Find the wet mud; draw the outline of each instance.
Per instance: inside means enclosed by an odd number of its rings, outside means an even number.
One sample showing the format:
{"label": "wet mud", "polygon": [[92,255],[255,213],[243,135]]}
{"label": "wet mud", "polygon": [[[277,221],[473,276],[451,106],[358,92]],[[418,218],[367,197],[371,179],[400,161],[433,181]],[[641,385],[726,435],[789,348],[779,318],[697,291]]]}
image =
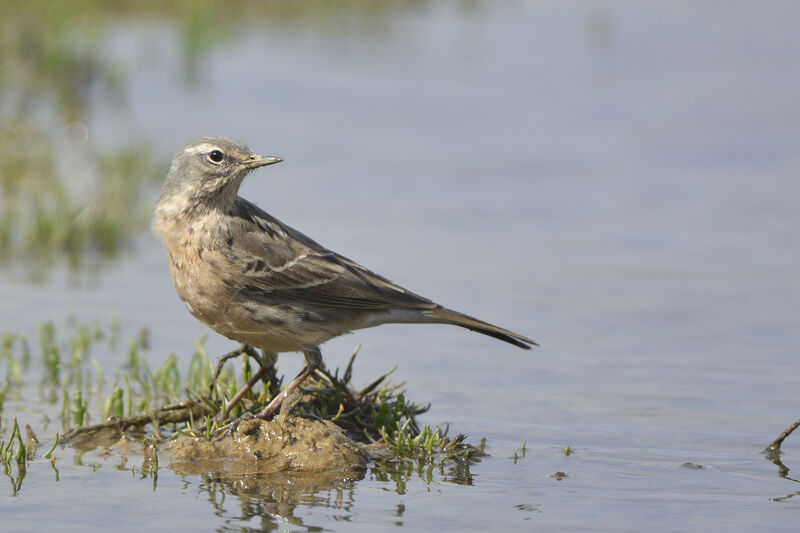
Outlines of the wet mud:
{"label": "wet mud", "polygon": [[298,417],[279,417],[270,421],[255,419],[242,421],[212,440],[185,435],[180,435],[165,446],[159,452],[172,470],[181,475],[196,475],[208,472],[233,475],[283,472],[304,473],[336,472],[340,474],[356,474],[365,472],[368,459],[367,453],[332,422]]}

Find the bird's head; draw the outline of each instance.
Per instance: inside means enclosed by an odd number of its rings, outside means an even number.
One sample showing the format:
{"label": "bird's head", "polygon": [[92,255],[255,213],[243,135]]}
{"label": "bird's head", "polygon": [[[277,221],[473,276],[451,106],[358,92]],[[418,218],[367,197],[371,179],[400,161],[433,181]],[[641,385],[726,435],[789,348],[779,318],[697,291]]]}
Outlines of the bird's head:
{"label": "bird's head", "polygon": [[281,158],[255,154],[244,142],[224,137],[205,137],[186,145],[173,159],[172,164],[163,184],[159,201],[159,206],[166,203],[185,203],[187,207],[204,205],[225,208],[233,204],[242,181],[249,172],[259,167],[281,162]]}

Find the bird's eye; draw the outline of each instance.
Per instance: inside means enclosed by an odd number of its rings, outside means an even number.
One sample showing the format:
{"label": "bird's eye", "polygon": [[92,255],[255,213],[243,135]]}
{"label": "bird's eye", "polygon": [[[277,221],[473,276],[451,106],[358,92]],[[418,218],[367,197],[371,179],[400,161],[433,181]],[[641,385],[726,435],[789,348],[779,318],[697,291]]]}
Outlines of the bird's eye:
{"label": "bird's eye", "polygon": [[222,162],[224,156],[222,152],[216,149],[211,151],[208,155],[209,160],[213,163],[217,164]]}

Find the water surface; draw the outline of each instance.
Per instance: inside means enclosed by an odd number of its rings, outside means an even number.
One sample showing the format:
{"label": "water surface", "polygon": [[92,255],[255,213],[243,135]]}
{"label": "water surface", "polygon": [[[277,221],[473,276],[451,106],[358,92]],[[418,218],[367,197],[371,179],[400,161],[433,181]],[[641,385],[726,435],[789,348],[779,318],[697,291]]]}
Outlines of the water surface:
{"label": "water surface", "polygon": [[[123,102],[99,92],[84,116],[91,146],[106,147],[144,138],[157,157],[166,162],[184,143],[206,134],[242,138],[255,150],[286,159],[247,178],[241,194],[327,246],[445,305],[529,335],[543,346],[528,353],[457,328],[396,325],[367,330],[329,342],[322,350],[329,367],[343,366],[356,343],[363,345],[357,372],[364,383],[396,364],[411,398],[433,405],[424,421],[487,440],[490,457],[471,467],[470,485],[458,484],[441,475],[388,481],[373,476],[295,499],[254,497],[205,479],[160,472],[156,486],[106,462],[96,468],[69,464],[73,451],[62,450],[59,482],[45,461],[33,462],[19,494],[0,497],[3,521],[15,530],[38,530],[56,521],[65,531],[167,529],[372,530],[397,526],[413,530],[794,530],[800,485],[782,477],[760,451],[797,416],[799,326],[800,188],[797,7],[792,3],[680,2],[657,6],[622,2],[432,2],[374,12],[353,10],[296,18],[254,14],[188,59],[179,21],[166,15],[127,14],[105,21],[97,39],[125,75]],[[33,334],[38,320],[105,319],[116,311],[128,333],[146,325],[151,329],[153,362],[174,351],[187,361],[195,340],[208,331],[186,312],[174,294],[160,243],[146,231],[137,236],[134,248],[90,277],[57,269],[40,285],[10,271],[0,279],[2,329]],[[799,463],[800,438],[788,439],[783,460],[790,468]],[[229,351],[232,343],[212,333],[205,342],[210,353]],[[285,354],[279,367],[289,375],[299,370],[301,357]],[[96,353],[103,366],[118,368],[120,355]],[[18,403],[6,401],[4,416],[21,413]],[[525,441],[525,458],[511,459]]]}

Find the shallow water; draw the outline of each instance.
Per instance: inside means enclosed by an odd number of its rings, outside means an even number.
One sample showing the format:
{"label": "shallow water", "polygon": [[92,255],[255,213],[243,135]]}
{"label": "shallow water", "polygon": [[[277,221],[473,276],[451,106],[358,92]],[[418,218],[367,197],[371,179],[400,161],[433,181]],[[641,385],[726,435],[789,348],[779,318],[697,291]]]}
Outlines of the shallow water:
{"label": "shallow water", "polygon": [[[532,337],[543,346],[528,353],[457,328],[396,325],[362,331],[327,343],[323,350],[328,367],[343,366],[356,343],[363,345],[354,380],[366,382],[394,365],[412,399],[433,405],[422,421],[487,440],[490,457],[471,467],[468,485],[458,476],[378,478],[374,473],[329,490],[286,497],[249,493],[244,479],[237,487],[161,469],[156,484],[98,456],[99,469],[72,463],[73,450],[60,450],[59,480],[45,460],[32,463],[18,495],[0,495],[3,524],[14,530],[39,530],[55,521],[64,531],[167,529],[369,530],[399,526],[414,530],[795,530],[800,489],[760,453],[797,416],[800,280],[799,133],[798,7],[792,3],[673,3],[657,6],[628,2],[433,2],[383,11],[330,13],[330,25],[314,19],[254,17],[200,54],[193,70],[186,66],[176,21],[151,15],[110,20],[99,37],[106,51],[126,71],[124,104],[102,96],[92,99],[86,121],[91,144],[107,147],[144,136],[164,162],[186,142],[203,135],[231,135],[246,141],[254,150],[287,160],[248,177],[241,194],[323,244],[432,299]],[[57,270],[41,285],[9,271],[0,280],[2,330],[32,333],[40,320],[99,319],[117,311],[127,333],[149,326],[153,363],[172,351],[187,359],[205,329],[190,316],[174,294],[162,250],[155,238],[143,232],[133,250],[95,275],[79,277]],[[788,438],[782,462],[800,467],[800,437]],[[209,353],[228,351],[233,343],[211,333],[206,342]],[[289,375],[298,371],[301,357],[285,354],[279,368]],[[101,352],[94,355],[112,370],[123,362]],[[6,401],[3,415],[24,413],[16,402]]]}

